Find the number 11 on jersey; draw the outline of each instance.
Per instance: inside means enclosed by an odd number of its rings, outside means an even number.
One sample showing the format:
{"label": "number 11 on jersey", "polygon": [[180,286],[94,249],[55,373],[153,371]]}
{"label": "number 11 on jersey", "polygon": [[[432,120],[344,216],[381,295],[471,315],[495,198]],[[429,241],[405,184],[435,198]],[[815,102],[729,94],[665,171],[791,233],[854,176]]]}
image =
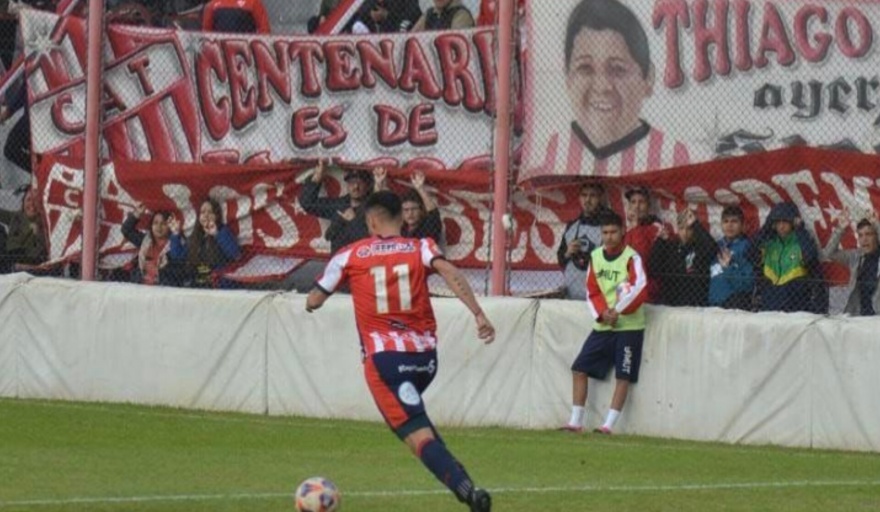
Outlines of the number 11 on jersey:
{"label": "number 11 on jersey", "polygon": [[[370,274],[374,277],[376,304],[378,314],[384,314],[389,313],[388,288],[388,279],[386,267],[382,266],[370,267]],[[393,266],[392,271],[397,277],[397,287],[399,298],[400,312],[412,310],[410,282],[410,272],[409,265],[405,264]]]}

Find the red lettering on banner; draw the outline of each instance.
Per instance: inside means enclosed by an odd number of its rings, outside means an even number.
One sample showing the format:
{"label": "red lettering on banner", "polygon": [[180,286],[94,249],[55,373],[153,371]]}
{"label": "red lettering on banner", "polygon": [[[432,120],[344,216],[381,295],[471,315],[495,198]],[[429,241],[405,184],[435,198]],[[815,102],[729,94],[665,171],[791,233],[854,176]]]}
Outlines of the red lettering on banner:
{"label": "red lettering on banner", "polygon": [[483,109],[483,100],[478,93],[476,81],[469,69],[470,55],[468,41],[461,34],[451,33],[438,36],[434,42],[440,61],[440,65],[443,76],[444,88],[444,101],[451,106],[462,104],[469,112],[477,112]]}
{"label": "red lettering on banner", "polygon": [[155,91],[147,73],[147,69],[150,63],[149,56],[146,54],[142,54],[132,59],[127,66],[128,70],[136,75],[145,96],[151,96]]}
{"label": "red lettering on banner", "polygon": [[356,54],[354,44],[350,41],[332,41],[324,44],[324,54],[327,64],[327,88],[331,91],[349,91],[358,89],[360,84],[360,70],[355,67],[352,61]]}
{"label": "red lettering on banner", "polygon": [[377,138],[380,145],[387,147],[399,145],[406,141],[407,137],[407,119],[405,115],[397,109],[389,106],[381,105],[374,105],[373,109],[378,116]]}
{"label": "red lettering on banner", "polygon": [[734,46],[735,50],[734,64],[737,69],[741,71],[747,71],[751,69],[753,65],[751,53],[750,30],[750,16],[751,4],[749,0],[736,0],[734,4],[735,34],[735,42]]}
{"label": "red lettering on banner", "polygon": [[342,123],[342,119],[344,111],[343,106],[336,106],[324,112],[319,117],[319,125],[329,134],[322,139],[321,143],[324,148],[330,149],[339,146],[344,143],[347,138],[347,133]]}
{"label": "red lettering on banner", "polygon": [[[836,27],[836,31],[838,46],[843,54],[850,58],[856,59],[865,56],[871,48],[873,43],[873,30],[870,23],[863,13],[856,8],[852,7],[847,7],[842,10],[837,20]],[[856,44],[853,40],[849,30],[849,21],[854,22],[861,37],[860,44]]]}
{"label": "red lettering on banner", "polygon": [[474,34],[473,41],[476,48],[481,71],[483,87],[484,110],[489,116],[494,116],[496,110],[495,97],[495,82],[496,72],[494,46],[495,35],[494,31],[486,31]]}
{"label": "red lettering on banner", "polygon": [[290,44],[289,53],[291,59],[298,60],[300,64],[301,87],[300,91],[304,96],[312,98],[317,97],[321,94],[321,86],[317,68],[317,61],[323,62],[322,48],[317,42],[311,41],[297,41]]}
{"label": "red lettering on banner", "polygon": [[121,112],[126,110],[126,106],[121,97],[109,84],[105,84],[102,91],[104,98],[103,103],[103,107],[106,112],[117,110]]}
{"label": "red lettering on banner", "polygon": [[407,92],[414,92],[418,89],[419,94],[426,98],[436,100],[440,98],[442,91],[436,80],[430,63],[418,39],[410,38],[405,42],[404,59],[404,64],[399,81],[400,88]]}
{"label": "red lettering on banner", "polygon": [[388,86],[393,89],[398,87],[394,57],[394,42],[390,40],[383,40],[379,42],[379,50],[368,41],[358,41],[356,45],[362,64],[362,82],[364,86],[371,89],[375,87],[377,83],[374,70]]}
{"label": "red lettering on banner", "polygon": [[660,29],[665,25],[667,56],[664,77],[664,83],[669,88],[678,88],[684,83],[684,73],[681,60],[680,40],[681,28],[690,28],[690,16],[686,0],[664,0],[656,3],[652,18],[654,29]]}
{"label": "red lettering on banner", "polygon": [[813,39],[817,45],[811,44],[809,30],[810,23],[813,18],[818,19],[819,23],[823,26],[827,24],[828,16],[828,11],[824,7],[812,5],[807,5],[798,11],[795,17],[794,26],[795,41],[801,53],[808,62],[821,62],[826,57],[832,41],[833,37],[826,32],[819,32],[814,35]]}
{"label": "red lettering on banner", "polygon": [[250,47],[253,54],[257,74],[258,106],[264,112],[271,111],[274,103],[269,88],[270,84],[275,93],[279,95],[280,99],[287,104],[291,104],[292,90],[290,76],[289,58],[286,51],[286,45],[281,42],[274,43],[274,59],[271,51],[265,42],[257,39],[252,41]]}
{"label": "red lettering on banner", "polygon": [[764,15],[762,24],[760,40],[755,63],[758,68],[762,68],[767,66],[769,62],[767,55],[768,51],[776,54],[776,59],[779,64],[787,67],[794,63],[795,59],[795,55],[789,40],[787,34],[781,15],[774,4],[767,2],[764,7]]}
{"label": "red lettering on banner", "polygon": [[230,131],[230,119],[231,111],[229,98],[225,95],[215,100],[212,84],[214,75],[222,83],[226,83],[228,78],[219,44],[213,41],[204,41],[201,46],[201,51],[195,54],[195,71],[199,101],[201,105],[205,124],[209,133],[214,140],[221,140]]}
{"label": "red lettering on banner", "polygon": [[319,118],[320,112],[317,107],[305,107],[294,112],[292,123],[292,141],[297,148],[304,149],[313,147],[321,142],[322,136],[319,132]]}
{"label": "red lettering on banner", "polygon": [[698,82],[702,82],[712,77],[712,66],[709,56],[709,46],[715,46],[715,71],[722,76],[730,75],[731,67],[727,35],[729,4],[727,0],[719,0],[714,3],[713,19],[715,25],[711,28],[708,23],[708,0],[699,0],[695,5],[694,28],[694,35],[696,51],[695,60],[694,79]]}
{"label": "red lettering on banner", "polygon": [[249,69],[253,63],[246,40],[224,41],[223,45],[229,77],[229,85],[232,101],[232,125],[235,129],[240,130],[255,120],[257,115],[257,109],[256,92],[253,86],[249,84]]}
{"label": "red lettering on banner", "polygon": [[438,134],[436,128],[436,121],[434,117],[434,105],[429,103],[423,103],[413,108],[410,113],[409,122],[409,141],[414,146],[426,146],[436,144],[438,139]]}
{"label": "red lettering on banner", "polygon": [[55,97],[51,107],[51,113],[54,126],[66,135],[74,135],[83,133],[85,125],[84,120],[71,120],[66,117],[65,112],[65,107],[73,104],[72,96],[70,92],[63,92]]}

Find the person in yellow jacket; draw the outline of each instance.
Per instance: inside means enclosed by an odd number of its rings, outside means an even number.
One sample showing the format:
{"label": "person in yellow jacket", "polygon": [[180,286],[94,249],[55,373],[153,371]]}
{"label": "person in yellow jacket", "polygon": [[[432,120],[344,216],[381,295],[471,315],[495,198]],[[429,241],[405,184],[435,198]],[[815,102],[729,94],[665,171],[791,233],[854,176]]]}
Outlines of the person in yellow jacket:
{"label": "person in yellow jacket", "polygon": [[586,279],[587,299],[588,308],[595,322],[592,330],[571,367],[573,378],[572,416],[562,430],[579,433],[583,431],[589,377],[605,379],[611,367],[615,367],[616,384],[610,408],[605,423],[594,431],[605,435],[611,433],[625,403],[630,386],[638,380],[645,326],[644,303],[647,297],[647,277],[642,259],[636,251],[623,242],[624,232],[623,221],[619,215],[609,212],[600,219],[603,245],[591,252]]}

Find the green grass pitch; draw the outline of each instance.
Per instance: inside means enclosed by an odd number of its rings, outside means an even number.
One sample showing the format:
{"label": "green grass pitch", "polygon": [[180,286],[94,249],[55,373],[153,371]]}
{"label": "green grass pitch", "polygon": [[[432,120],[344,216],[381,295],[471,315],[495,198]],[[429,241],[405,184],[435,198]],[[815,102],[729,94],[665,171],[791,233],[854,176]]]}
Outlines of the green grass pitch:
{"label": "green grass pitch", "polygon": [[[291,495],[299,481],[314,475],[327,476],[341,488],[343,512],[425,512],[466,510],[417,461],[384,425],[375,423],[213,413],[133,406],[0,399],[0,511],[142,511],[165,512],[238,511],[294,511]],[[880,454],[721,445],[626,436],[573,435],[552,431],[531,431],[494,428],[466,429],[440,428],[453,453],[462,461],[478,484],[493,491],[494,511],[756,511],[880,511]]]}

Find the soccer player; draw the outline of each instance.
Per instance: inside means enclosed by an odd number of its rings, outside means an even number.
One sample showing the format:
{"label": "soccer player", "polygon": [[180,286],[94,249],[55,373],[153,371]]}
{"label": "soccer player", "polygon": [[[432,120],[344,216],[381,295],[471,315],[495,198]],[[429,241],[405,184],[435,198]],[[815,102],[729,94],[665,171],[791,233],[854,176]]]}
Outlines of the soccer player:
{"label": "soccer player", "polygon": [[445,260],[435,241],[429,238],[415,239],[400,236],[403,221],[401,201],[392,191],[379,191],[369,196],[365,205],[367,225],[371,236],[343,248],[332,258],[307,299],[306,310],[310,312],[319,308],[343,282],[349,281],[361,343],[368,386],[380,411],[388,425],[433,474],[473,511],[482,512],[491,510],[491,498],[488,492],[475,486],[464,468],[451,454],[426,414],[422,394],[433,379],[437,368],[436,339],[436,323],[429,297],[427,278],[432,271],[438,272],[457,296],[475,316],[478,338],[487,343],[494,341],[494,328],[481,309],[468,283],[455,266]]}
{"label": "soccer player", "polygon": [[595,323],[579,354],[572,365],[573,385],[572,411],[570,421],[561,429],[578,433],[583,431],[589,377],[604,379],[613,364],[616,372],[616,384],[610,408],[604,424],[594,431],[610,435],[626,400],[630,384],[637,382],[639,372],[645,325],[643,306],[647,293],[646,289],[647,279],[641,258],[636,251],[623,243],[623,220],[616,214],[610,211],[601,218],[603,245],[592,252],[587,274],[587,303]]}

